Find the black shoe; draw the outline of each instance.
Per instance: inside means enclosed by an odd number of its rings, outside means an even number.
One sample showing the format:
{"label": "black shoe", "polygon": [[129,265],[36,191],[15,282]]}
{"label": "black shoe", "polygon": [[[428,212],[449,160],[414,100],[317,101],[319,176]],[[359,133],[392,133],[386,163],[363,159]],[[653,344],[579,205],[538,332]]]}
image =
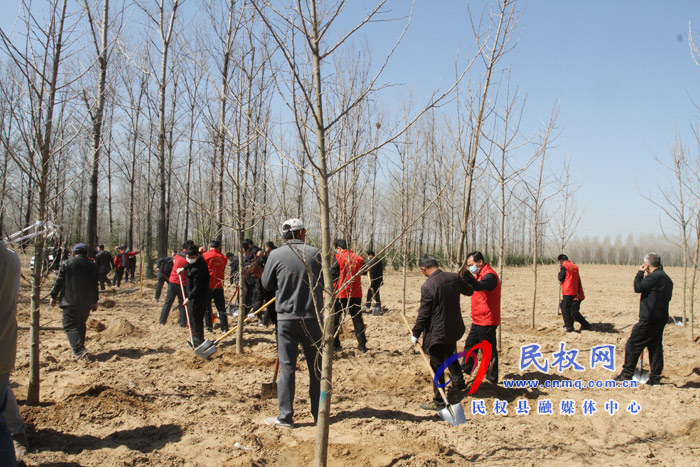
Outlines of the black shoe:
{"label": "black shoe", "polygon": [[227,328],[221,328],[222,333],[226,333],[230,330]]}
{"label": "black shoe", "polygon": [[614,381],[618,381],[619,382],[624,381],[628,381],[632,380],[632,376],[628,376],[623,372],[624,373],[620,373],[616,378],[615,376]]}
{"label": "black shoe", "polygon": [[661,385],[660,378],[651,378],[647,381],[647,385],[654,386],[659,386]]}
{"label": "black shoe", "polygon": [[368,350],[364,344],[362,344],[358,346],[358,351],[362,354],[368,353],[367,352]]}
{"label": "black shoe", "polygon": [[213,328],[209,327],[207,327],[206,330],[207,332],[211,333],[213,332]]}
{"label": "black shoe", "polygon": [[467,387],[466,382],[462,381],[462,382],[453,384],[453,388],[456,390],[463,391],[467,389]]}
{"label": "black shoe", "polygon": [[581,326],[581,330],[585,331],[589,331],[592,329],[592,325],[589,323],[587,322],[583,322]]}
{"label": "black shoe", "polygon": [[567,326],[566,331],[568,333],[575,332],[574,328],[573,327],[569,328]]}
{"label": "black shoe", "polygon": [[428,410],[438,411],[444,409],[445,407],[444,402],[438,403],[435,401],[431,401],[427,403],[420,403],[419,405],[421,409]]}
{"label": "black shoe", "polygon": [[493,376],[486,375],[485,378],[486,380],[492,384],[497,385],[498,383],[498,378]]}

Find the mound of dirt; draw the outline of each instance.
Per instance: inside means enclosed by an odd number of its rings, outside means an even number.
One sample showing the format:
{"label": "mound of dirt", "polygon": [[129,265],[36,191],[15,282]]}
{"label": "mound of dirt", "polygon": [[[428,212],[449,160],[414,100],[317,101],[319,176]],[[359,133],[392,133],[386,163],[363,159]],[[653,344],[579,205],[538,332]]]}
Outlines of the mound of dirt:
{"label": "mound of dirt", "polygon": [[127,320],[123,318],[119,318],[113,323],[115,324],[110,325],[105,333],[105,336],[111,338],[117,338],[132,337],[140,335],[140,331],[132,324]]}
{"label": "mound of dirt", "polygon": [[107,328],[106,327],[102,322],[97,320],[93,318],[91,318],[86,322],[86,326],[88,330],[95,331],[99,333],[103,331]]}

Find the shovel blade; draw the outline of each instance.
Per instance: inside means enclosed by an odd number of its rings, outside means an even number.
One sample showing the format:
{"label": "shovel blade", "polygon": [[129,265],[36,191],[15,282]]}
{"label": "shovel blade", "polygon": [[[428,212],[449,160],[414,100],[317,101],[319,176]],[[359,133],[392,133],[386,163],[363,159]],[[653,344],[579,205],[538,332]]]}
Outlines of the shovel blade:
{"label": "shovel blade", "polygon": [[458,426],[467,422],[466,416],[463,409],[462,405],[459,403],[455,404],[449,405],[445,408],[440,410],[439,414],[441,418],[449,423],[454,426]]}
{"label": "shovel blade", "polygon": [[649,371],[645,370],[641,371],[637,369],[634,373],[633,376],[633,380],[642,384],[646,384],[648,382],[649,378]]}
{"label": "shovel blade", "polygon": [[263,383],[262,386],[261,396],[261,400],[265,400],[279,397],[277,396],[277,383]]}
{"label": "shovel blade", "polygon": [[215,353],[217,349],[213,342],[208,339],[201,344],[196,348],[194,349],[194,353],[201,358],[206,360],[213,354]]}

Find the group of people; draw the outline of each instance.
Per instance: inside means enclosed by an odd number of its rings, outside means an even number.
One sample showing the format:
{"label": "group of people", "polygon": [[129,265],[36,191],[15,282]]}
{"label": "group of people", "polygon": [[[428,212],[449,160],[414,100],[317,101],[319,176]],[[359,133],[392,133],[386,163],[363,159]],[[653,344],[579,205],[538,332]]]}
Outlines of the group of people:
{"label": "group of people", "polygon": [[100,289],[105,291],[105,284],[111,287],[112,283],[108,276],[110,272],[114,269],[115,273],[114,278],[114,284],[117,288],[121,286],[122,280],[126,281],[135,282],[135,274],[137,263],[136,256],[140,251],[130,251],[125,244],[115,248],[114,257],[110,252],[105,249],[105,245],[101,244],[97,246],[94,260],[98,267]]}
{"label": "group of people", "polygon": [[[228,283],[246,282],[246,312],[252,311],[258,303],[276,296],[275,308],[266,318],[275,325],[280,370],[278,384],[278,416],[264,419],[266,423],[284,427],[293,427],[296,364],[300,345],[309,371],[309,399],[314,420],[318,420],[321,366],[321,314],[324,290],[320,250],[306,243],[306,228],[300,219],[288,219],[281,227],[284,243],[280,248],[269,242],[262,251],[249,240],[243,241],[244,278],[233,274]],[[435,371],[453,354],[466,331],[460,307],[460,295],[470,296],[472,323],[464,343],[464,351],[487,341],[492,351],[485,379],[495,385],[500,380],[496,331],[501,322],[501,280],[479,250],[468,253],[466,263],[458,273],[444,272],[435,257],[426,254],[420,258],[419,267],[427,279],[421,288],[420,304],[410,340],[416,346],[420,339]],[[238,256],[222,254],[220,241],[212,240],[207,251],[188,240],[171,256],[160,259],[157,264],[159,280],[155,295],[158,300],[164,283],[169,284],[159,322],[164,325],[175,299],[179,300],[181,326],[190,326],[190,344],[196,348],[204,341],[204,328],[211,331],[213,322],[212,300],[217,309],[222,331],[229,330],[224,294],[226,266],[230,261],[237,271]],[[88,354],[85,348],[86,322],[90,312],[97,309],[100,288],[105,278],[106,263],[128,271],[130,259],[138,253],[121,248],[113,259],[101,244],[94,260],[88,257],[87,245],[80,243],[73,246],[71,258],[63,261],[50,294],[50,306],[60,305],[63,315],[63,326],[75,358],[82,359]],[[663,332],[668,319],[673,283],[664,271],[658,254],[649,252],[634,279],[634,291],[641,294],[639,318],[626,345],[623,369],[615,380],[631,380],[638,358],[645,348],[649,348],[651,372],[648,384],[659,384],[663,367]],[[383,282],[382,261],[369,250],[367,266],[363,257],[350,250],[345,240],[339,239],[334,242],[335,251],[331,271],[335,297],[334,320],[334,351],[341,348],[339,327],[345,313],[352,319],[359,353],[367,352],[366,328],[362,314],[361,274],[368,270],[370,282],[365,307],[381,305],[379,290]],[[12,406],[8,376],[13,367],[16,348],[16,307],[19,279],[19,260],[0,242],[0,357],[0,410]],[[561,309],[566,332],[572,332],[577,321],[585,331],[593,328],[580,312],[581,301],[585,298],[578,267],[563,254],[558,257],[560,268],[558,276],[562,292]],[[448,367],[453,380],[447,397],[460,400],[467,388],[464,373],[471,374],[477,364],[475,355],[463,362],[455,361]],[[5,436],[7,415],[0,418],[0,456],[4,456],[11,444]],[[419,406],[428,410],[441,410],[445,403],[435,385],[433,399]]]}

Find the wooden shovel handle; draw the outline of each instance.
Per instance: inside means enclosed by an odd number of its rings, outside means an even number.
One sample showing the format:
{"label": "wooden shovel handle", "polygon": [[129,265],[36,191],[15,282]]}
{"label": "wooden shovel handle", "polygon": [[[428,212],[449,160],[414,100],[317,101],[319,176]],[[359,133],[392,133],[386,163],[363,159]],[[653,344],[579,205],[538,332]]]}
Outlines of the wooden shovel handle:
{"label": "wooden shovel handle", "polygon": [[276,383],[279,369],[279,354],[277,354],[276,357],[275,368],[274,370],[273,383]]}
{"label": "wooden shovel handle", "polygon": [[[420,345],[416,345],[424,361],[430,372],[433,382],[435,379],[435,374],[430,363],[421,346]],[[413,332],[404,313],[402,311],[400,314],[408,330],[411,336]],[[443,399],[447,408],[449,405],[446,394],[443,388],[437,388]]]}
{"label": "wooden shovel handle", "polygon": [[[230,330],[214,341],[214,345],[218,344],[221,341],[236,331],[238,327],[238,324]],[[264,310],[276,300],[276,296],[263,305],[257,310],[253,314],[257,316],[260,313]],[[242,324],[250,323],[247,316]]]}

